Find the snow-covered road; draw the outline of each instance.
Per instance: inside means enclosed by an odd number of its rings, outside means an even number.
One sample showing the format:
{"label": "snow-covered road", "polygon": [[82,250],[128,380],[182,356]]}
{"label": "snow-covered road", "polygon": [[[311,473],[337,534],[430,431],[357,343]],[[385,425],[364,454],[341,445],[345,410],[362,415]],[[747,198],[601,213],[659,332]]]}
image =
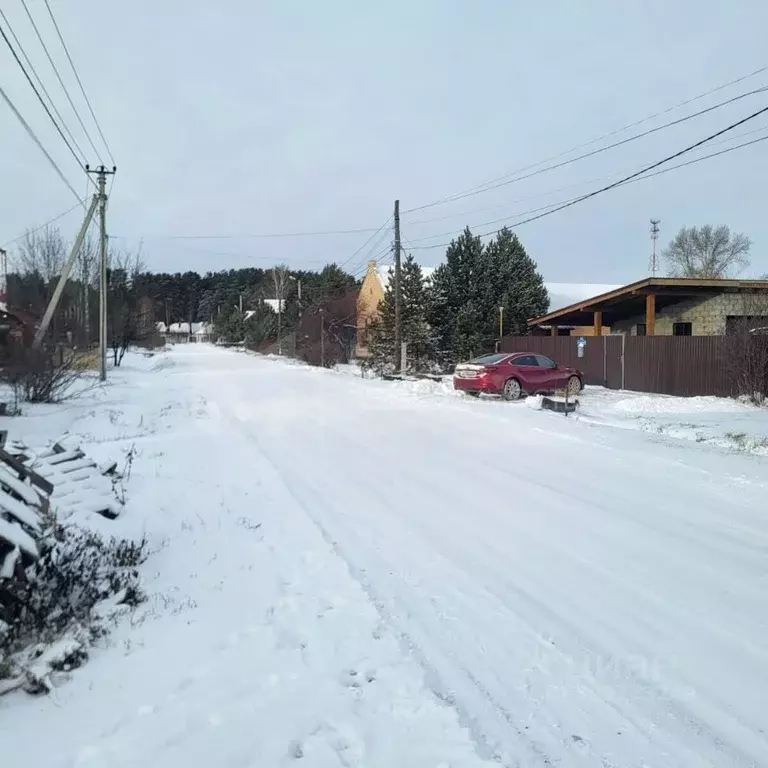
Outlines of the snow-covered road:
{"label": "snow-covered road", "polygon": [[[194,347],[170,352],[168,369],[127,392],[123,412],[161,421],[180,403],[182,413],[142,443],[141,494],[130,503],[151,505],[155,519],[145,523],[152,539],[170,543],[146,564],[158,572],[155,593],[171,596],[178,610],[120,635],[137,650],[114,662],[115,649],[100,654],[59,691],[71,716],[45,703],[21,703],[0,713],[0,749],[46,727],[58,749],[55,761],[31,744],[30,763],[57,766],[270,766],[302,761],[309,766],[476,766],[485,761],[514,766],[652,766],[656,768],[768,765],[768,463],[762,458],[534,411],[519,405],[413,395],[390,385],[221,350]],[[263,675],[268,646],[282,649],[271,677]],[[111,695],[114,711],[107,725],[103,714]]]}

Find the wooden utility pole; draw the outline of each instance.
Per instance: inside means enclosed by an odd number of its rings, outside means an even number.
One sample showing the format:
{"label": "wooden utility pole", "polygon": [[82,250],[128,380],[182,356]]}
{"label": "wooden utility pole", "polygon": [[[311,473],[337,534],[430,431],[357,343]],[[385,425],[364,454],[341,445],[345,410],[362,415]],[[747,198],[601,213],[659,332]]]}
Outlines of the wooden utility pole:
{"label": "wooden utility pole", "polygon": [[394,281],[395,316],[394,341],[394,348],[396,356],[401,353],[402,335],[401,300],[401,244],[400,221],[400,201],[395,199],[394,206],[394,254],[395,260]]}
{"label": "wooden utility pole", "polygon": [[0,290],[0,301],[7,302],[7,294],[8,290],[7,281],[7,251],[0,247],[0,279],[1,283]]}
{"label": "wooden utility pole", "polygon": [[90,348],[91,339],[90,328],[90,294],[91,286],[90,255],[89,250],[92,242],[89,240],[82,253],[82,272],[83,294],[83,330],[86,349]]}
{"label": "wooden utility pole", "polygon": [[106,181],[107,175],[115,175],[116,167],[108,171],[104,165],[92,170],[86,164],[86,172],[97,176],[98,187],[100,233],[99,304],[99,340],[100,362],[100,380],[106,382],[107,352],[107,271],[108,237],[106,227],[106,210],[107,204]]}

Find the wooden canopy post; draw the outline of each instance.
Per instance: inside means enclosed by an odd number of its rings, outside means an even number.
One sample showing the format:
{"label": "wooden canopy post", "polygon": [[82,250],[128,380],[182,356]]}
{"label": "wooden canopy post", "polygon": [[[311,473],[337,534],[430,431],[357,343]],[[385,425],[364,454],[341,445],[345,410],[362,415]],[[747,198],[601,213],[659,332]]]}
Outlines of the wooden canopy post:
{"label": "wooden canopy post", "polygon": [[656,311],[655,300],[656,296],[652,293],[648,293],[646,296],[646,336],[653,336],[655,329],[655,317]]}
{"label": "wooden canopy post", "polygon": [[593,313],[594,323],[594,336],[601,336],[603,323],[602,322],[602,311],[596,311]]}
{"label": "wooden canopy post", "polygon": [[550,335],[555,338],[558,334],[558,329],[557,325],[552,325],[550,329]]}

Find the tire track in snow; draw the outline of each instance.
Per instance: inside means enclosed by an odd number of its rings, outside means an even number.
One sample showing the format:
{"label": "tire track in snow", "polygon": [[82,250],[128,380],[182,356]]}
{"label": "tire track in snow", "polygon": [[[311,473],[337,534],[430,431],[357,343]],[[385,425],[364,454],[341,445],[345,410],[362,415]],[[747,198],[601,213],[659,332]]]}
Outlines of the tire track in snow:
{"label": "tire track in snow", "polygon": [[[439,672],[430,664],[418,643],[400,626],[395,622],[384,600],[380,598],[365,571],[357,567],[322,522],[311,511],[310,504],[295,489],[295,484],[261,445],[250,424],[228,411],[225,416],[256,446],[261,458],[270,465],[286,490],[319,532],[336,556],[344,563],[351,576],[360,586],[381,617],[383,623],[393,631],[408,654],[417,661],[424,673],[426,683],[434,696],[455,711],[460,722],[472,735],[481,756],[507,766],[519,765],[519,755],[504,757],[497,746],[490,744],[476,720],[442,684]],[[537,745],[531,741],[517,724],[513,715],[502,706],[457,658],[453,655],[452,662],[490,703],[496,713],[514,732],[529,759],[534,759],[536,764],[549,768],[553,763],[549,756]],[[604,768],[613,768],[608,763]]]}

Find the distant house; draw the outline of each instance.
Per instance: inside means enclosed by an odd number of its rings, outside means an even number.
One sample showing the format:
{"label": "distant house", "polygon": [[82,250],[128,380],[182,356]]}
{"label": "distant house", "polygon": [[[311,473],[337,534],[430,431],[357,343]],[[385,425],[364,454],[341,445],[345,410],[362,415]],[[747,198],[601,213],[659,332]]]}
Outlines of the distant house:
{"label": "distant house", "polygon": [[[368,335],[368,328],[373,320],[379,316],[380,310],[379,306],[383,299],[394,269],[391,265],[377,266],[376,261],[369,261],[367,271],[358,293],[356,314],[357,340],[355,351],[356,357],[368,357],[367,339]],[[430,279],[436,268],[432,267],[422,267],[422,274],[425,280]]]}
{"label": "distant house", "polygon": [[11,351],[13,347],[26,347],[31,345],[42,318],[35,314],[24,310],[11,309],[4,302],[0,302],[0,356],[7,356]]}
{"label": "distant house", "polygon": [[637,336],[703,336],[730,335],[747,326],[758,328],[768,327],[768,281],[749,280],[672,278],[651,277],[623,286],[592,286],[607,289],[557,308],[555,301],[548,313],[528,321],[532,330],[553,335],[592,335],[619,334]]}
{"label": "distant house", "polygon": [[174,343],[201,342],[211,341],[214,333],[213,324],[200,322],[192,323],[184,322],[172,323],[168,326],[162,322],[158,322],[156,325],[157,332],[168,341]]}

